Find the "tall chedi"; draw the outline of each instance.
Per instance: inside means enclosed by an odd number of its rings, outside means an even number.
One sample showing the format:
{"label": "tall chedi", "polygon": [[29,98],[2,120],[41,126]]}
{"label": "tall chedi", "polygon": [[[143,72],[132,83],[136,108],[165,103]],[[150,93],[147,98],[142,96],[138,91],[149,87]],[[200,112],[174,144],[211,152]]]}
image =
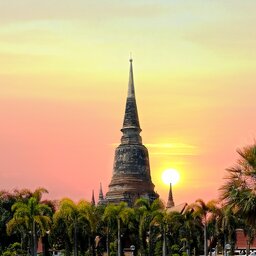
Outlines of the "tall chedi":
{"label": "tall chedi", "polygon": [[148,151],[146,147],[142,144],[142,140],[140,134],[141,130],[139,122],[138,114],[135,96],[133,73],[132,59],[130,59],[130,70],[128,88],[128,94],[126,102],[126,106],[123,124],[121,131],[123,134],[121,138],[121,144],[116,148],[115,155],[112,180],[109,186],[109,190],[106,195],[106,201],[112,203],[126,202],[130,205],[132,205],[136,199],[141,197],[149,199],[151,202],[160,196],[154,191],[154,185],[151,180],[149,160]]}

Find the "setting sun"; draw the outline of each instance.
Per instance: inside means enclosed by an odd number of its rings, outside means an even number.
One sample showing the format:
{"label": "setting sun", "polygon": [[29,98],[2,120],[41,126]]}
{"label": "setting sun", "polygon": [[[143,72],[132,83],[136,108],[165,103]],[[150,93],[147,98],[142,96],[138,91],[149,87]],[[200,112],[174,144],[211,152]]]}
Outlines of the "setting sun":
{"label": "setting sun", "polygon": [[162,174],[162,179],[165,184],[169,185],[171,182],[173,186],[174,185],[179,182],[180,177],[179,172],[177,170],[173,169],[169,169],[165,170]]}

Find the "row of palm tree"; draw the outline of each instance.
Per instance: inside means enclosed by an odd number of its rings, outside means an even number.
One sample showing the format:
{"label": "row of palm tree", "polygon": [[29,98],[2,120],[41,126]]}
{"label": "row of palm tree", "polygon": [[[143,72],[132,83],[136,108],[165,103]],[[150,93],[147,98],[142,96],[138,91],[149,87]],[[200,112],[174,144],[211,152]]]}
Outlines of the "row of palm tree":
{"label": "row of palm tree", "polygon": [[[148,200],[142,198],[137,200],[133,207],[128,207],[126,203],[115,205],[97,206],[83,200],[76,203],[70,199],[65,198],[59,201],[42,200],[42,195],[48,192],[43,187],[32,191],[25,189],[11,192],[0,191],[0,252],[5,252],[5,256],[18,254],[13,248],[17,248],[17,242],[20,243],[20,249],[34,256],[37,255],[37,249],[38,239],[42,240],[44,248],[44,255],[47,256],[47,247],[57,250],[65,250],[65,255],[101,255],[105,251],[108,256],[115,255],[121,256],[124,249],[131,245],[135,245],[137,255],[177,255],[198,255],[202,253],[207,256],[213,247],[223,248],[225,254],[225,244],[231,244],[231,250],[235,249],[235,228],[243,228],[249,238],[248,246],[255,236],[256,213],[256,144],[238,151],[239,157],[237,164],[227,170],[228,176],[224,185],[220,188],[221,194],[220,200],[212,200],[207,203],[200,199],[187,207],[183,213],[166,210],[161,200],[157,200],[150,204]],[[247,255],[251,248],[247,247]],[[8,249],[12,248],[12,254]]]}
{"label": "row of palm tree", "polygon": [[[23,198],[14,203],[11,208],[13,213],[11,217],[6,223],[6,231],[8,235],[14,236],[15,241],[20,241],[23,249],[29,248],[30,254],[34,256],[37,254],[37,244],[40,237],[44,242],[46,237],[53,249],[65,249],[66,254],[77,256],[82,253],[90,255],[100,255],[104,250],[109,255],[121,255],[125,246],[124,242],[135,245],[139,255],[172,255],[183,253],[183,255],[198,255],[202,247],[203,236],[205,243],[205,255],[207,252],[206,241],[210,239],[214,242],[222,237],[226,230],[220,221],[228,221],[228,215],[223,216],[223,210],[213,201],[206,204],[200,199],[188,207],[183,214],[176,212],[170,212],[165,209],[163,203],[159,200],[155,200],[151,205],[147,199],[139,198],[131,209],[125,202],[118,205],[96,206],[83,200],[77,203],[67,198],[62,199],[58,204],[57,211],[49,201],[41,201],[42,193],[48,192],[44,189],[38,189],[28,198]],[[216,224],[214,231],[209,228]],[[40,196],[36,196],[40,190]]]}

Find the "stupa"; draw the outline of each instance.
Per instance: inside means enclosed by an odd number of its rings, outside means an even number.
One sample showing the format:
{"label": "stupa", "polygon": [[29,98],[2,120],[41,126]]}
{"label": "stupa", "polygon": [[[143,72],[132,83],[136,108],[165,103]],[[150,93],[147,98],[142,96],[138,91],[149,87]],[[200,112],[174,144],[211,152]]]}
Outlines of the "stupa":
{"label": "stupa", "polygon": [[104,200],[107,203],[112,203],[116,204],[120,202],[127,202],[130,207],[138,198],[146,198],[151,202],[160,196],[154,191],[154,184],[152,183],[150,171],[149,157],[147,148],[142,143],[142,139],[140,135],[141,130],[139,120],[135,95],[133,72],[133,60],[130,58],[130,68],[128,88],[128,92],[124,117],[123,124],[121,131],[123,134],[121,138],[121,144],[116,148],[114,162],[112,179],[109,185],[109,189]]}

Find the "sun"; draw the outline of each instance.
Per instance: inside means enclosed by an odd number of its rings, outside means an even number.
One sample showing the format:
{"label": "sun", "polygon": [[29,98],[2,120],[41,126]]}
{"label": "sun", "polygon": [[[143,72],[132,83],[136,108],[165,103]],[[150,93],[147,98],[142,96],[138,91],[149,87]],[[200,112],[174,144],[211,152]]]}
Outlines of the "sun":
{"label": "sun", "polygon": [[180,179],[180,175],[178,171],[174,169],[169,169],[165,170],[162,174],[162,179],[165,184],[169,185],[171,182],[173,186],[174,185],[177,183],[178,183],[179,179]]}

